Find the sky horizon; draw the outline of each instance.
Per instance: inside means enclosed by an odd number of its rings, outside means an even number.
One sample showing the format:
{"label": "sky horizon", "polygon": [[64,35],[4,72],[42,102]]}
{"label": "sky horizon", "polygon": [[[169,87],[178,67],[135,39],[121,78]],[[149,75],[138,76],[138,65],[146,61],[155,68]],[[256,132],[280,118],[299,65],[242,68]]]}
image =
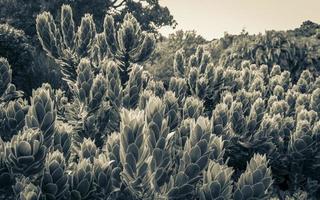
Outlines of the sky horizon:
{"label": "sky horizon", "polygon": [[171,27],[164,27],[160,29],[161,33],[166,36],[178,30],[195,30],[197,34],[202,35],[205,39],[210,40],[222,37],[226,31],[231,34],[238,34],[244,29],[251,34],[263,33],[267,30],[285,30],[297,28],[305,21],[309,20],[320,24],[320,0],[307,0],[303,1],[299,0],[219,0],[200,0],[186,0],[159,0],[161,6],[167,6],[174,18],[179,23],[174,31]]}

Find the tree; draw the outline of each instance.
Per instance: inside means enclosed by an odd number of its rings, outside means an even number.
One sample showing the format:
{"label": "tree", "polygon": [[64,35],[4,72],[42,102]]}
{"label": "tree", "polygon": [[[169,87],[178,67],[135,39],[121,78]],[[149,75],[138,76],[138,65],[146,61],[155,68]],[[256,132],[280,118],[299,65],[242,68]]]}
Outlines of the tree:
{"label": "tree", "polygon": [[132,0],[94,0],[96,1],[88,0],[57,0],[53,1],[41,0],[2,0],[0,3],[0,22],[6,22],[15,27],[16,28],[24,30],[27,35],[34,36],[36,35],[35,19],[38,13],[45,11],[52,13],[59,20],[59,8],[64,4],[70,4],[74,11],[74,19],[76,24],[80,23],[82,16],[87,13],[91,13],[93,15],[94,21],[98,24],[97,29],[102,30],[102,23],[106,14],[114,16],[117,22],[122,20],[127,12],[129,12],[133,14],[141,24],[143,30],[155,31],[159,28],[166,25],[175,26],[176,23],[169,11],[167,7],[163,7],[160,5],[158,0],[140,0],[136,1]]}

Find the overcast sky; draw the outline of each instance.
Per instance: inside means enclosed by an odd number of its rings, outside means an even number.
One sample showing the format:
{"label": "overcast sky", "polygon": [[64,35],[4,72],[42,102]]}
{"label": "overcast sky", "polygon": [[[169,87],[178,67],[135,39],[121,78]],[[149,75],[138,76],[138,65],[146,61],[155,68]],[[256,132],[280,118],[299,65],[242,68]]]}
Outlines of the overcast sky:
{"label": "overcast sky", "polygon": [[[320,0],[159,0],[161,5],[167,6],[178,23],[177,29],[190,30],[196,30],[198,34],[202,35],[209,40],[223,36],[224,32],[233,33],[240,33],[244,27],[249,33],[257,33],[272,29],[277,30],[281,30],[292,29],[301,25],[303,21],[310,20],[320,24]],[[164,35],[174,32],[171,28],[162,28],[161,31]]]}

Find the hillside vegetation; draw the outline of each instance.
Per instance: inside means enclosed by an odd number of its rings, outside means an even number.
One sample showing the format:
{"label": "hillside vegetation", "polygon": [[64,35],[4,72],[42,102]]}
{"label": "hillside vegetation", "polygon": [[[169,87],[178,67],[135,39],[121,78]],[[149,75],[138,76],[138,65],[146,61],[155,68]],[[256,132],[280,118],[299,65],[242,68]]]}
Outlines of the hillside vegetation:
{"label": "hillside vegetation", "polygon": [[298,29],[286,31],[268,31],[264,34],[250,35],[244,31],[239,35],[226,34],[222,39],[207,41],[193,31],[179,31],[166,38],[142,26],[133,14],[128,11],[120,21],[117,15],[107,14],[98,26],[91,14],[86,14],[78,21],[74,20],[74,11],[70,5],[63,4],[58,18],[48,10],[38,14],[35,21],[36,43],[31,43],[33,35],[27,35],[8,24],[0,25],[0,36],[0,86],[0,199],[45,200],[133,199],[155,199],[247,200],[262,199],[271,200],[318,199],[320,195],[320,98],[319,53],[320,38],[319,25],[307,21]]}

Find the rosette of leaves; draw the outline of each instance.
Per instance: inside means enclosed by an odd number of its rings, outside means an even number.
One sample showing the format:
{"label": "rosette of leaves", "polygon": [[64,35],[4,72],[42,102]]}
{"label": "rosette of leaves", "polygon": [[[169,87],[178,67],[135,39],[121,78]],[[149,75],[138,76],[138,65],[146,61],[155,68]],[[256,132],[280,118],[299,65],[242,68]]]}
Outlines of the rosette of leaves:
{"label": "rosette of leaves", "polygon": [[42,177],[41,184],[42,192],[45,199],[52,200],[60,200],[67,199],[69,196],[69,192],[68,175],[66,171],[66,165],[65,160],[63,154],[59,151],[55,151],[51,152],[47,155],[45,164],[44,173]]}
{"label": "rosette of leaves", "polygon": [[89,60],[85,58],[83,59],[81,59],[76,71],[77,72],[77,76],[76,85],[77,91],[76,91],[80,102],[83,104],[83,107],[88,106],[90,102],[90,93],[93,83],[94,76],[90,60]]}
{"label": "rosette of leaves", "polygon": [[145,109],[145,119],[146,125],[145,132],[148,143],[148,145],[151,151],[155,148],[163,149],[165,148],[166,138],[169,132],[167,125],[167,121],[164,118],[164,113],[165,109],[164,105],[162,101],[159,97],[152,96],[149,100]]}
{"label": "rosette of leaves", "polygon": [[228,108],[226,104],[222,103],[219,104],[218,103],[212,113],[211,121],[212,125],[212,133],[224,137],[226,136],[226,132],[228,120]]}
{"label": "rosette of leaves", "polygon": [[94,179],[97,189],[95,193],[96,199],[107,199],[112,191],[113,191],[112,174],[112,166],[113,161],[109,161],[106,156],[106,155],[102,153],[96,158],[94,158],[94,163],[93,167],[94,175]]}
{"label": "rosette of leaves", "polygon": [[250,113],[247,119],[247,123],[246,128],[248,132],[248,133],[253,134],[260,125],[262,121],[264,115],[265,109],[264,100],[263,102],[262,98],[258,98],[253,104],[250,110]]}
{"label": "rosette of leaves", "polygon": [[138,103],[139,97],[139,95],[142,89],[142,78],[141,80],[142,72],[142,66],[137,65],[133,65],[130,74],[128,82],[127,80],[127,84],[125,87],[123,91],[123,106],[128,109],[135,109]]}
{"label": "rosette of leaves", "polygon": [[108,135],[107,140],[106,140],[104,149],[106,152],[107,156],[111,162],[112,160],[113,162],[113,166],[121,166],[120,157],[120,134],[116,132],[111,133],[113,134]]}
{"label": "rosette of leaves", "polygon": [[123,109],[121,113],[120,136],[120,160],[123,167],[123,171],[121,173],[122,180],[127,186],[133,195],[139,198],[142,198],[150,195],[147,190],[148,190],[148,165],[146,161],[149,155],[147,147],[147,143],[144,138],[143,130],[144,124],[144,112],[139,110],[129,110]]}
{"label": "rosette of leaves", "polygon": [[[175,147],[177,148],[178,152],[177,156],[179,157],[177,161],[175,162],[179,162],[180,157],[182,157],[183,150],[186,142],[190,136],[191,132],[191,123],[194,123],[193,118],[188,118],[183,120],[182,120],[178,127],[177,127],[176,131],[174,135],[175,137],[175,141],[173,145],[177,145]],[[174,151],[173,153],[175,153]]]}
{"label": "rosette of leaves", "polygon": [[236,200],[249,199],[269,199],[270,195],[270,189],[273,182],[271,174],[271,170],[268,166],[268,162],[265,155],[255,154],[247,165],[245,172],[241,175],[237,183],[236,182],[236,187],[233,198]]}
{"label": "rosette of leaves", "polygon": [[224,69],[221,67],[214,66],[213,64],[209,64],[206,68],[206,71],[204,75],[207,85],[206,89],[205,100],[205,105],[210,108],[219,102],[221,93],[222,90],[225,89],[224,84]]}
{"label": "rosette of leaves", "polygon": [[122,87],[120,78],[118,70],[118,66],[115,62],[107,60],[103,60],[101,67],[101,70],[106,80],[106,99],[109,103],[111,107],[108,111],[108,122],[107,124],[108,132],[119,131],[120,117],[120,108],[122,105],[122,95],[123,97],[122,91]]}
{"label": "rosette of leaves", "polygon": [[1,120],[0,126],[1,128],[0,135],[2,139],[6,141],[10,141],[13,135],[17,134],[24,126],[25,124],[25,115],[27,114],[29,106],[27,105],[26,101],[21,100],[23,99],[17,99],[19,100],[10,101],[7,105],[2,108],[0,112],[1,112],[0,116]]}
{"label": "rosette of leaves", "polygon": [[186,98],[183,108],[183,119],[192,118],[196,119],[203,114],[203,102],[199,99],[195,97],[191,96]]}
{"label": "rosette of leaves", "polygon": [[290,164],[291,166],[291,173],[290,173],[294,188],[298,187],[304,180],[303,174],[306,167],[311,164],[315,156],[317,150],[316,146],[316,142],[314,139],[310,122],[306,120],[297,121],[296,129],[291,135],[288,149],[289,157],[291,160]]}
{"label": "rosette of leaves", "polygon": [[120,65],[120,73],[122,85],[123,85],[129,80],[129,76],[132,66],[132,64],[144,62],[150,57],[153,52],[155,48],[155,40],[153,35],[142,31],[140,25],[135,18],[131,13],[127,13],[124,17],[123,21],[120,25],[118,31],[116,31],[113,17],[109,15],[106,16],[104,22],[104,32],[109,49],[119,63]]}
{"label": "rosette of leaves", "polygon": [[42,197],[42,195],[40,187],[33,184],[28,178],[24,177],[17,179],[15,185],[13,186],[13,190],[16,198],[20,200],[40,200]]}
{"label": "rosette of leaves", "polygon": [[[45,84],[41,87],[34,91],[31,100],[31,106],[30,106],[27,114],[25,119],[26,127],[31,128],[38,128],[42,131],[43,135],[44,143],[48,148],[52,146],[53,138],[53,136],[56,130],[55,131],[56,115],[56,109],[54,103],[54,102],[51,97],[51,89],[50,85],[46,85]],[[49,88],[45,88],[48,87],[49,86]]]}
{"label": "rosette of leaves", "polygon": [[225,142],[221,136],[212,135],[210,138],[209,146],[212,150],[210,157],[210,159],[218,163],[222,164],[224,163],[225,149]]}
{"label": "rosette of leaves", "polygon": [[84,138],[84,139],[81,144],[80,149],[79,153],[78,151],[80,161],[81,160],[86,159],[93,163],[94,159],[98,154],[99,153],[97,148],[94,142],[90,139]]}
{"label": "rosette of leaves", "polygon": [[187,78],[189,87],[192,94],[194,95],[198,94],[196,93],[198,80],[200,75],[199,76],[199,72],[198,68],[194,67],[191,67]]}
{"label": "rosette of leaves", "polygon": [[121,106],[122,98],[122,89],[120,77],[119,73],[118,66],[114,61],[105,60],[103,63],[102,67],[102,71],[105,76],[106,76],[107,84],[107,99],[112,103],[110,104],[117,108],[118,108]]}
{"label": "rosette of leaves", "polygon": [[180,78],[172,77],[170,80],[169,86],[169,90],[175,93],[175,94],[178,99],[180,105],[183,105],[184,100],[185,100],[188,88],[186,80],[184,78]]}
{"label": "rosette of leaves", "polygon": [[73,128],[67,124],[60,124],[57,126],[57,130],[54,135],[53,144],[53,150],[57,150],[61,152],[63,155],[66,161],[68,161],[70,156],[72,140],[72,137],[70,131]]}
{"label": "rosette of leaves", "polygon": [[144,110],[146,107],[149,100],[153,95],[154,97],[154,95],[153,91],[145,89],[146,90],[142,90],[139,96],[138,108],[141,110]]}
{"label": "rosette of leaves", "polygon": [[170,132],[171,131],[175,130],[178,126],[181,118],[180,113],[179,103],[177,98],[173,92],[171,91],[167,91],[165,94],[163,99],[165,107],[165,116],[167,116],[168,126],[170,128]]}
{"label": "rosette of leaves", "polygon": [[211,131],[210,128],[210,123],[209,119],[200,116],[197,121],[193,120],[190,125],[190,136],[187,140],[184,149],[183,154],[179,162],[178,172],[170,179],[169,185],[169,189],[166,196],[170,199],[186,199],[191,198],[195,196],[195,185],[201,178],[200,174],[207,165],[209,159],[210,153],[209,144]]}
{"label": "rosette of leaves", "polygon": [[82,17],[80,25],[75,32],[75,23],[74,23],[72,10],[69,5],[63,5],[61,8],[61,12],[60,27],[57,26],[53,17],[49,12],[43,12],[37,16],[36,23],[37,33],[42,47],[51,58],[52,56],[61,67],[61,71],[68,84],[76,82],[77,72],[76,74],[77,67],[81,59],[85,57],[89,57],[93,56],[92,60],[94,60],[96,54],[91,51],[96,51],[105,50],[103,43],[100,49],[100,43],[95,41],[100,41],[95,39],[96,35],[96,30],[92,15],[88,14]]}
{"label": "rosette of leaves", "polygon": [[14,85],[11,83],[12,79],[12,72],[11,67],[7,60],[5,58],[1,57],[0,57],[0,104],[8,102],[8,101],[16,99],[22,96],[23,93],[21,91],[17,91],[15,85]]}
{"label": "rosette of leaves", "polygon": [[173,67],[174,69],[174,73],[177,77],[184,78],[186,75],[188,71],[186,68],[185,63],[185,59],[182,51],[180,50],[179,52],[178,50],[175,54]]}
{"label": "rosette of leaves", "polygon": [[149,149],[152,154],[150,163],[149,164],[149,172],[151,175],[151,186],[156,192],[160,192],[160,189],[163,184],[165,184],[169,179],[170,168],[169,170],[170,163],[170,153],[166,147],[167,140],[167,136],[169,133],[169,127],[167,126],[167,122],[164,116],[165,107],[161,99],[157,97],[151,96],[145,110],[145,123],[146,121],[145,133],[148,144]]}
{"label": "rosette of leaves", "polygon": [[244,116],[243,110],[243,106],[241,102],[238,102],[234,101],[231,106],[230,110],[229,111],[229,115],[230,123],[231,127],[234,132],[235,133],[241,135],[243,132],[244,134],[246,122]]}
{"label": "rosette of leaves", "polygon": [[29,177],[38,175],[42,172],[44,165],[47,149],[44,143],[43,133],[38,129],[34,128],[32,129],[30,128],[25,130],[19,134],[14,136],[11,141],[11,146],[8,155],[7,163],[10,170],[12,174],[17,175],[21,174]]}
{"label": "rosette of leaves", "polygon": [[76,166],[72,171],[72,172],[69,176],[69,184],[70,188],[71,200],[77,200],[81,199],[85,200],[94,199],[94,194],[96,191],[96,186],[94,182],[94,173],[93,166],[88,159],[82,159]]}
{"label": "rosette of leaves", "polygon": [[108,135],[103,151],[104,150],[107,157],[110,161],[111,162],[112,160],[112,177],[111,177],[113,188],[115,188],[114,192],[115,191],[122,192],[120,188],[122,187],[122,183],[120,174],[123,168],[120,160],[120,134],[117,132]]}
{"label": "rosette of leaves", "polygon": [[208,167],[208,168],[204,173],[203,180],[203,184],[200,189],[199,196],[201,200],[210,200],[223,199],[228,200],[232,199],[233,182],[232,177],[234,170],[226,165],[222,165],[214,161],[210,161]]}

